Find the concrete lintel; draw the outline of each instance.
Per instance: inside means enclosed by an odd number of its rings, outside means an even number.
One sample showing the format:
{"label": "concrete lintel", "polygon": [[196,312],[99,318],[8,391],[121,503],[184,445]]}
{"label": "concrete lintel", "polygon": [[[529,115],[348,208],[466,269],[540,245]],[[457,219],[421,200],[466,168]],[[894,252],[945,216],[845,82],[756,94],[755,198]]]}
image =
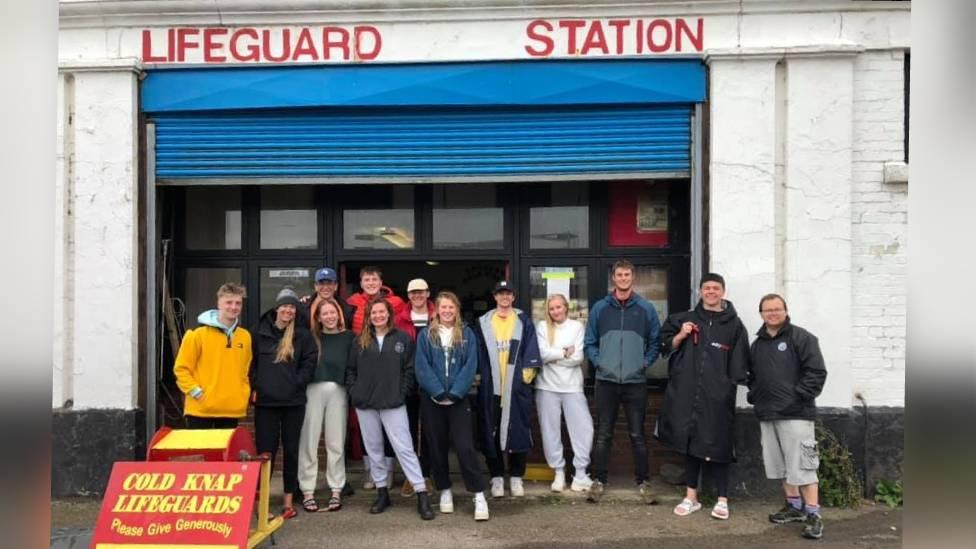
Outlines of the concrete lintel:
{"label": "concrete lintel", "polygon": [[909,167],[908,163],[900,161],[890,161],[884,163],[884,178],[883,180],[885,184],[907,184],[909,179]]}
{"label": "concrete lintel", "polygon": [[753,60],[780,59],[786,57],[842,57],[853,56],[865,51],[865,47],[859,44],[847,43],[837,43],[833,44],[824,44],[782,47],[745,47],[711,49],[706,52],[705,59],[709,64],[712,60]]}
{"label": "concrete lintel", "polygon": [[62,73],[99,72],[132,72],[138,74],[144,72],[145,67],[140,59],[133,57],[125,57],[123,58],[89,59],[79,60],[59,60],[58,70]]}

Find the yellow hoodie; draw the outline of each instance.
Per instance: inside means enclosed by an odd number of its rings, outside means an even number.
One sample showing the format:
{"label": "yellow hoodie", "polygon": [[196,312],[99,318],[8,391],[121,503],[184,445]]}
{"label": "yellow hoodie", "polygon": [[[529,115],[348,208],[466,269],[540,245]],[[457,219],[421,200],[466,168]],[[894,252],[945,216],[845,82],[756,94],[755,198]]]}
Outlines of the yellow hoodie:
{"label": "yellow hoodie", "polygon": [[[185,334],[173,368],[179,388],[185,395],[184,414],[201,417],[245,417],[250,395],[248,372],[252,356],[251,335],[246,329],[239,327],[228,329],[216,322],[216,311],[212,310],[201,314],[198,320],[201,326]],[[199,394],[199,398],[194,398],[193,394]]]}

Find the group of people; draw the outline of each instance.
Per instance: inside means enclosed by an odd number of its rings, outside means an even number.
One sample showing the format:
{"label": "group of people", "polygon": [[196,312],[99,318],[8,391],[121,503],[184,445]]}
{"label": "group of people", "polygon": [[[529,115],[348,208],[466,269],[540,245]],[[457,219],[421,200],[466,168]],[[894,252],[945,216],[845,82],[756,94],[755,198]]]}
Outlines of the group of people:
{"label": "group of people", "polygon": [[[664,445],[686,456],[685,496],[672,512],[683,517],[702,509],[697,490],[703,474],[710,473],[718,496],[710,516],[728,520],[729,464],[735,460],[734,422],[737,385],[745,385],[759,420],[767,477],[782,480],[787,503],[769,518],[773,523],[804,522],[803,537],[820,538],[824,530],[817,499],[818,456],[814,434],[815,403],[827,376],[817,337],[790,322],[784,298],[771,293],[758,304],[763,324],[751,346],[744,326],[725,294],[725,279],[711,272],[701,278],[699,302],[693,310],[669,315],[662,327],[655,306],[634,291],[635,265],[623,259],[612,266],[612,291],[592,306],[586,325],[569,317],[569,300],[559,293],[547,296],[544,320],[535,325],[527,313],[515,307],[515,289],[505,280],[493,288],[495,306],[469,327],[462,320],[461,302],[453,292],[442,291],[434,297],[423,279],[409,281],[406,302],[384,285],[379,267],[360,269],[360,291],[343,302],[337,296],[337,275],[330,267],[316,271],[314,296],[301,297],[286,286],[250,333],[237,325],[246,291],[239,284],[227,283],[218,290],[217,309],[200,314],[198,329],[187,332],[174,365],[178,385],[186,395],[185,413],[187,428],[230,428],[253,406],[257,451],[273,454],[283,447],[284,517],[295,517],[294,498],[298,494],[306,511],[317,511],[318,447],[323,431],[327,453],[326,479],[330,492],[327,511],[340,510],[344,491],[347,425],[357,426],[349,434],[361,437],[371,487],[377,491],[369,512],[382,514],[392,503],[389,493],[396,459],[407,479],[402,494],[416,494],[418,512],[425,521],[434,518],[429,491],[437,489],[442,514],[455,511],[447,450],[454,446],[466,490],[473,495],[475,521],[490,518],[485,490],[493,497],[504,497],[506,475],[511,496],[523,496],[527,455],[532,446],[531,414],[536,408],[546,461],[555,472],[551,489],[559,493],[568,487],[561,428],[565,421],[573,451],[571,488],[596,503],[607,488],[610,450],[619,409],[623,408],[632,449],[636,488],[647,501],[653,502],[644,425],[648,404],[647,371],[659,356],[669,356],[668,383],[653,435]],[[596,429],[583,389],[584,355],[594,372]],[[490,481],[482,476],[477,450],[484,454]]]}

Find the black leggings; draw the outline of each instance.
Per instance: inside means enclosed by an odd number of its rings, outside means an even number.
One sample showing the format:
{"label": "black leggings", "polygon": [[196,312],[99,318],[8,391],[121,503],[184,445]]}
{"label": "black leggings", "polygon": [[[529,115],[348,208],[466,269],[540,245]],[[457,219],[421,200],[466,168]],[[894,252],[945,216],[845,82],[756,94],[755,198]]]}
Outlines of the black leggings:
{"label": "black leggings", "polygon": [[254,420],[256,448],[259,453],[269,452],[272,456],[272,467],[280,443],[283,450],[283,480],[284,492],[294,494],[299,491],[297,476],[298,466],[298,457],[301,431],[304,421],[305,405],[280,407],[260,406],[255,407]]}
{"label": "black leggings", "polygon": [[717,491],[717,497],[728,497],[728,488],[729,480],[728,476],[729,468],[729,463],[719,463],[711,461],[707,461],[690,455],[686,455],[686,463],[685,482],[687,487],[693,489],[697,490],[699,485],[699,479],[707,463],[707,468],[710,472]]}

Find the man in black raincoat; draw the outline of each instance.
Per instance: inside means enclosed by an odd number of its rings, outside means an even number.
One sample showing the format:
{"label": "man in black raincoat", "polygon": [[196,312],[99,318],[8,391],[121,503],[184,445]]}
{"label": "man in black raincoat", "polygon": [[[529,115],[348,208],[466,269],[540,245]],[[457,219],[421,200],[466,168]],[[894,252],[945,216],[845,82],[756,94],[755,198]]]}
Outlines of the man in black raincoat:
{"label": "man in black raincoat", "polygon": [[707,463],[716,486],[718,500],[711,513],[714,518],[728,519],[728,466],[735,458],[733,431],[737,384],[746,384],[749,367],[749,345],[747,333],[731,302],[725,300],[725,281],[719,274],[708,273],[701,279],[699,303],[693,310],[670,315],[661,331],[662,355],[670,355],[668,371],[669,379],[664,402],[658,418],[655,435],[666,446],[686,455],[686,497],[674,510],[675,515],[685,516],[702,509],[697,495],[701,470]]}

